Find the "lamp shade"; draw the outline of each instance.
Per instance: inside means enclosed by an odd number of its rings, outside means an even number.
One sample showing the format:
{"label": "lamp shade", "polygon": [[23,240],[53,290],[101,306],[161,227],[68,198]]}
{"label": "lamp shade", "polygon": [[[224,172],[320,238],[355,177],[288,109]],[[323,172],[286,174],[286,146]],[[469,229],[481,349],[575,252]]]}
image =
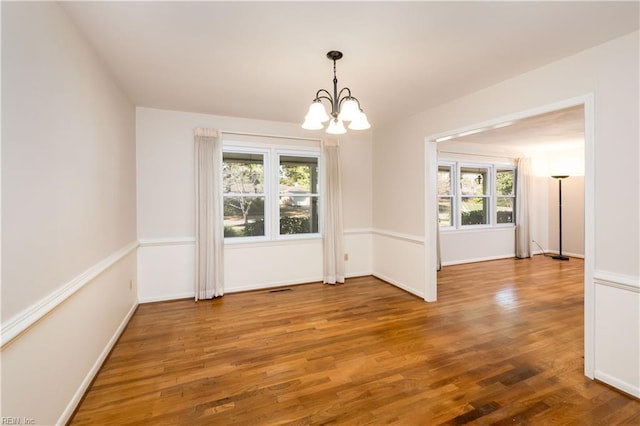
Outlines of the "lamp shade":
{"label": "lamp shade", "polygon": [[328,121],[330,118],[326,111],[324,106],[320,100],[318,100],[313,102],[310,106],[307,114],[304,121],[309,120],[312,122],[320,122],[320,123]]}
{"label": "lamp shade", "polygon": [[302,125],[302,128],[309,130],[319,130],[323,128],[323,124],[319,121],[315,121],[311,119],[308,118],[307,117]]}
{"label": "lamp shade", "polygon": [[332,134],[345,134],[346,130],[344,126],[342,121],[338,119],[332,119],[326,131],[327,133]]}
{"label": "lamp shade", "polygon": [[340,107],[340,112],[337,118],[342,121],[351,121],[355,119],[358,115],[360,111],[360,107],[355,99],[351,97],[345,99]]}
{"label": "lamp shade", "polygon": [[365,113],[360,110],[360,111],[348,127],[353,130],[362,130],[369,129],[371,126],[368,121]]}

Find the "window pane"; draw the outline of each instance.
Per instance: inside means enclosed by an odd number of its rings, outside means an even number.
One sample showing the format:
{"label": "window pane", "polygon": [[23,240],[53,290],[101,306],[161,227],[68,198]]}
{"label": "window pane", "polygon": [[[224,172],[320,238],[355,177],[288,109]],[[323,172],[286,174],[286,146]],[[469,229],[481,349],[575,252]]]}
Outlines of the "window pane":
{"label": "window pane", "polygon": [[280,235],[302,234],[311,233],[318,233],[318,199],[316,196],[288,195],[280,197]]}
{"label": "window pane", "polygon": [[488,177],[488,169],[484,168],[471,168],[467,167],[461,168],[460,179],[461,195],[486,195],[487,193],[486,189],[488,182],[487,175]]}
{"label": "window pane", "polygon": [[264,203],[264,196],[224,196],[224,234],[225,238],[236,237],[261,236],[265,236],[264,225],[265,212]]}
{"label": "window pane", "polygon": [[318,233],[318,190],[319,174],[317,157],[293,156],[284,156],[280,157],[279,172],[279,192],[280,196],[279,203],[279,223],[280,235],[288,235],[314,233]]}
{"label": "window pane", "polygon": [[445,167],[441,166],[438,170],[438,194],[443,195],[451,195],[451,167]]}
{"label": "window pane", "polygon": [[319,179],[318,170],[318,157],[282,156],[281,156],[279,168],[280,182],[280,194],[287,193],[311,193],[316,194],[318,191],[318,183]]}
{"label": "window pane", "polygon": [[223,193],[246,194],[264,194],[264,154],[245,153],[223,152]]}
{"label": "window pane", "polygon": [[514,185],[513,187],[514,179],[514,170],[497,170],[496,175],[496,195],[513,195]]}
{"label": "window pane", "polygon": [[484,197],[461,197],[461,225],[470,225],[487,224],[489,223],[488,206],[488,198]]}
{"label": "window pane", "polygon": [[514,199],[511,197],[498,197],[496,201],[497,207],[497,224],[508,223],[514,223]]}
{"label": "window pane", "polygon": [[438,202],[438,222],[441,227],[453,226],[452,215],[452,198],[448,197],[439,197]]}

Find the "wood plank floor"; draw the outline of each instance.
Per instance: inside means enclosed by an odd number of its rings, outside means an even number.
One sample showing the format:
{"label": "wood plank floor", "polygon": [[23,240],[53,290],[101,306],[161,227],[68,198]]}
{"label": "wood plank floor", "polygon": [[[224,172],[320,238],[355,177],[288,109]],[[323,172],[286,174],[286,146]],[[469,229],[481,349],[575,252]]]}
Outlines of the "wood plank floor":
{"label": "wood plank floor", "polygon": [[583,262],[577,258],[563,263],[540,255],[530,260],[511,259],[447,267],[439,275],[439,302],[429,303],[372,277],[354,278],[339,286],[307,284],[276,292],[262,291],[228,295],[213,301],[196,303],[187,300],[141,305],[93,383],[70,424],[77,425],[141,424],[158,425],[227,425],[388,424],[411,425],[511,424],[640,425],[640,402],[583,376]]}

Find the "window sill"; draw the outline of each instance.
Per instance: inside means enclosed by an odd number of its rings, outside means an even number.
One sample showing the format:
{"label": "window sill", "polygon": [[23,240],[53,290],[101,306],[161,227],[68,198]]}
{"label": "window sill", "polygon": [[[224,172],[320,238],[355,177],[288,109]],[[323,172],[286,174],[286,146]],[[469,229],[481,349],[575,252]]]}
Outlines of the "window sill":
{"label": "window sill", "polygon": [[515,231],[515,225],[484,226],[478,225],[477,227],[461,228],[457,229],[453,228],[445,229],[439,229],[443,233],[459,234],[466,233],[472,233],[495,232],[511,232]]}
{"label": "window sill", "polygon": [[224,240],[225,249],[239,249],[259,247],[288,246],[306,244],[317,244],[322,242],[322,236],[319,234],[311,234],[313,235],[297,236],[288,238],[270,239],[249,239],[245,240],[229,239]]}

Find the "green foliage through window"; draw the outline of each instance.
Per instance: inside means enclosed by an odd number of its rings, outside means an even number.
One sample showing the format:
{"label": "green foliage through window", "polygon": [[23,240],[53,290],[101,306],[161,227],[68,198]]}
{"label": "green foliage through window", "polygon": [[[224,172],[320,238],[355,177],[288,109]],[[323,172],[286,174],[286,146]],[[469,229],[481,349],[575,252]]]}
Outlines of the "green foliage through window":
{"label": "green foliage through window", "polygon": [[515,224],[515,186],[516,170],[508,166],[502,166],[491,164],[467,164],[455,162],[443,162],[438,165],[438,179],[437,183],[438,199],[438,222],[441,228],[459,228],[464,226],[487,225],[502,225]]}
{"label": "green foliage through window", "polygon": [[224,234],[225,238],[244,237],[265,237],[272,238],[280,235],[315,234],[319,233],[319,154],[314,152],[296,154],[290,151],[281,151],[273,147],[258,148],[241,146],[223,150],[223,192]]}

